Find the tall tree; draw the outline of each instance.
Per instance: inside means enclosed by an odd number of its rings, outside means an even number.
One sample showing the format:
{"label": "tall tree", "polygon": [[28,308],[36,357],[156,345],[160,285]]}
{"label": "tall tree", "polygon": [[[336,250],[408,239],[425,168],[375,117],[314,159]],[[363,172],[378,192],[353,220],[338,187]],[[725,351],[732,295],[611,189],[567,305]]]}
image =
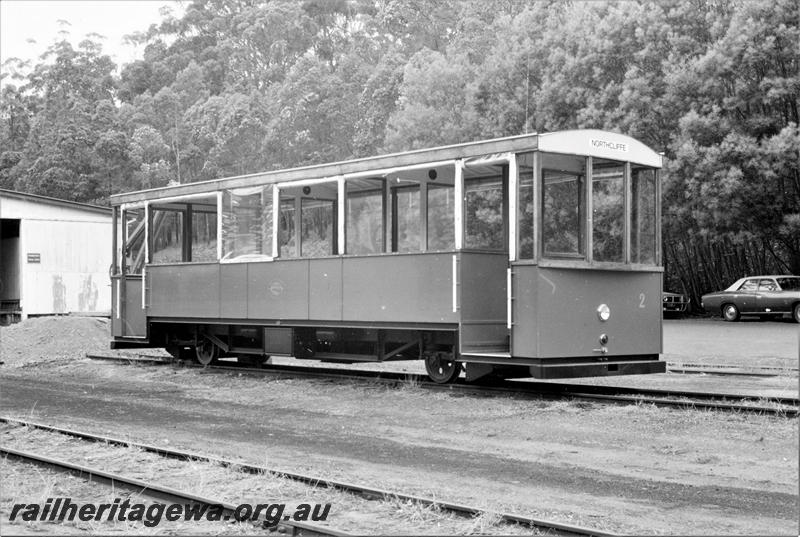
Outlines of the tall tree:
{"label": "tall tree", "polygon": [[800,101],[800,31],[797,24],[798,5],[790,1],[752,1],[744,4],[733,14],[723,33],[705,53],[686,65],[676,67],[670,90],[690,105],[690,110],[681,117],[677,136],[673,145],[675,157],[668,165],[670,181],[666,199],[674,216],[671,232],[692,231],[706,235],[727,237],[735,241],[754,240],[764,244],[774,257],[784,264],[784,270],[800,273],[800,150],[798,127],[798,105]]}

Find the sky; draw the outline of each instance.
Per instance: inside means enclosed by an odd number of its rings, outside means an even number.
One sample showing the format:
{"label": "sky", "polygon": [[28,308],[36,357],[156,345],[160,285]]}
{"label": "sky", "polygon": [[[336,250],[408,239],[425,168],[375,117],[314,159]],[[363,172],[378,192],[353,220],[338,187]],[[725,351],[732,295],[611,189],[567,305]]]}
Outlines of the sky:
{"label": "sky", "polygon": [[68,38],[75,48],[89,33],[96,33],[106,37],[102,40],[103,52],[111,57],[118,66],[142,57],[143,48],[123,44],[123,36],[139,31],[146,31],[150,25],[161,20],[160,9],[165,6],[172,7],[174,16],[179,17],[186,2],[167,0],[0,0],[0,66],[9,58],[15,57],[37,63],[39,56],[58,38],[62,27],[57,21],[64,20],[71,24],[63,27],[70,32]]}

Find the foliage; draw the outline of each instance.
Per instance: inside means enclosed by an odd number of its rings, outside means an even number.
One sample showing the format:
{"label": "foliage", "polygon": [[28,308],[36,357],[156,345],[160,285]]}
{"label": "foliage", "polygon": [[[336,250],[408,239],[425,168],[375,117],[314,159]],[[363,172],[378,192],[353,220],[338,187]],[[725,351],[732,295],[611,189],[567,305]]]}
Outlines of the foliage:
{"label": "foliage", "polygon": [[[602,128],[628,134],[665,153],[664,236],[668,283],[699,293],[718,283],[712,273],[735,276],[758,267],[800,274],[800,156],[798,6],[793,0],[683,0],[618,2],[475,0],[193,0],[179,17],[165,10],[161,22],[128,37],[145,48],[143,58],[117,68],[92,35],[74,48],[63,31],[37,64],[6,61],[0,98],[0,187],[105,204],[111,193],[376,154],[505,135],[571,128]],[[703,258],[705,277],[697,276],[688,251]]]}

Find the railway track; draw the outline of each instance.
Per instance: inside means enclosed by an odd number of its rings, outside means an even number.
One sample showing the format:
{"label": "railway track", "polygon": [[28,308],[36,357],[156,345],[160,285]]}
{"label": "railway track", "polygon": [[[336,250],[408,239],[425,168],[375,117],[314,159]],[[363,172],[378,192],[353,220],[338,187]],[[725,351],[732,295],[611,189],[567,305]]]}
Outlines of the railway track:
{"label": "railway track", "polygon": [[[221,507],[221,519],[227,522],[237,520],[237,506],[221,500],[206,497],[151,482],[147,482],[127,476],[65,461],[34,452],[0,446],[0,455],[6,458],[31,464],[82,478],[89,482],[105,484],[115,490],[125,490],[150,499],[184,505],[199,506],[206,508]],[[288,520],[284,520],[271,529],[298,537],[312,536],[329,537],[346,537],[350,534],[331,528],[315,524]],[[0,418],[5,423],[38,428],[46,428],[39,424],[4,418]],[[52,428],[46,430],[77,436],[82,433]],[[100,436],[90,440],[99,442],[104,441]],[[261,522],[255,519],[254,523]]]}
{"label": "railway track", "polygon": [[[64,435],[86,441],[129,448],[134,448],[166,458],[188,461],[205,461],[225,467],[234,467],[239,471],[254,474],[269,474],[315,487],[322,487],[342,491],[372,500],[410,502],[420,506],[431,507],[469,517],[477,517],[487,514],[494,515],[504,524],[521,525],[527,528],[542,530],[551,535],[585,537],[609,537],[613,534],[595,529],[511,513],[490,512],[477,507],[431,498],[402,493],[273,468],[224,459],[186,451],[134,442],[127,440],[70,429],[62,428],[36,422],[0,416],[0,422],[13,426],[26,427]],[[3,455],[91,478],[170,501],[199,503],[207,505],[222,505],[226,510],[226,514],[232,514],[236,506],[168,488],[42,456],[0,446],[0,451]],[[340,531],[300,522],[286,522],[296,536],[317,535],[344,536],[349,534]]]}
{"label": "railway track", "polygon": [[[753,396],[733,393],[716,393],[593,385],[561,382],[522,380],[509,380],[488,384],[468,384],[462,380],[452,384],[437,384],[429,380],[425,375],[404,373],[323,367],[309,367],[280,364],[266,364],[257,368],[234,363],[220,362],[206,368],[217,371],[231,371],[255,375],[278,374],[316,378],[356,379],[383,382],[388,384],[401,383],[411,383],[427,389],[484,395],[489,394],[519,396],[531,396],[551,398],[566,398],[624,404],[650,404],[661,407],[684,408],[725,411],[796,417],[800,411],[800,400],[796,397],[757,398]],[[127,363],[164,364],[170,363],[161,358],[149,358],[131,359],[108,355],[86,354],[87,358]],[[190,363],[184,363],[190,367],[203,367]]]}
{"label": "railway track", "polygon": [[667,362],[667,371],[671,373],[686,374],[702,374],[722,376],[742,376],[765,377],[794,376],[798,376],[798,368],[790,367],[770,367],[766,366],[756,367],[748,367],[732,365],[712,364],[673,363]]}

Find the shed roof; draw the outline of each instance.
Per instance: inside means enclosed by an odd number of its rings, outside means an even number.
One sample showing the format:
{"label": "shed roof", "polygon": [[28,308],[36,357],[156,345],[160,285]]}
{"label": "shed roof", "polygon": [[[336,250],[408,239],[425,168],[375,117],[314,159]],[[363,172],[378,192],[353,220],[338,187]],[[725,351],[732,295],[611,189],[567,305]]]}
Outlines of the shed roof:
{"label": "shed roof", "polygon": [[50,197],[4,189],[0,189],[0,199],[4,198],[15,199],[32,203],[50,205],[80,210],[111,216],[111,208],[97,205]]}

